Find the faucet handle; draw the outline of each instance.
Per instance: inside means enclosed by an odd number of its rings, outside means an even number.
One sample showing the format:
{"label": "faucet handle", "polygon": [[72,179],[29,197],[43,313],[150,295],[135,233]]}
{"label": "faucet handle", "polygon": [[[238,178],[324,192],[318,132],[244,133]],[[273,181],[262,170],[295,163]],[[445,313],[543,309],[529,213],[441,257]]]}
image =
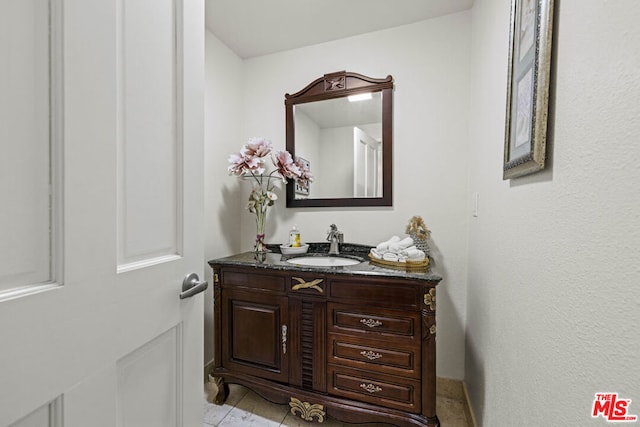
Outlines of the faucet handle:
{"label": "faucet handle", "polygon": [[342,232],[340,232],[335,224],[331,224],[328,233],[327,240],[330,242],[328,254],[331,255],[339,255],[339,244],[342,243],[343,235],[342,237]]}
{"label": "faucet handle", "polygon": [[344,242],[344,236],[343,232],[338,230],[337,226],[335,224],[331,224],[329,230],[327,230],[328,236],[327,235],[327,240],[332,242],[333,243],[334,241],[341,244]]}

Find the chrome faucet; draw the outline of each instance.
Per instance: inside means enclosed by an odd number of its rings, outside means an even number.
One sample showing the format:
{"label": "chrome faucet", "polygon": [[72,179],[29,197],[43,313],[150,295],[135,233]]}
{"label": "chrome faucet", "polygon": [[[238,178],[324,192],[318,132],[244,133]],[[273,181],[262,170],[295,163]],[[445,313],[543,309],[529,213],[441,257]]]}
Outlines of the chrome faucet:
{"label": "chrome faucet", "polygon": [[328,255],[339,255],[339,244],[343,243],[344,238],[342,232],[338,230],[337,226],[335,224],[331,224],[327,239],[330,243]]}

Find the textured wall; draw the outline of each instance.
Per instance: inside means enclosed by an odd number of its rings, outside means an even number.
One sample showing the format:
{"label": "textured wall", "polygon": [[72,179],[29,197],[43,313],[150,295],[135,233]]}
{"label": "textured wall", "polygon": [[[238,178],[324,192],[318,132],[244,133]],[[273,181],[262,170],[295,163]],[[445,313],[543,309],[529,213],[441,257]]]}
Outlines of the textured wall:
{"label": "textured wall", "polygon": [[640,147],[637,142],[640,131],[640,9],[636,0],[602,1],[556,0],[555,47],[549,122],[549,167],[543,172],[510,182],[500,179],[503,150],[509,3],[502,0],[476,0],[472,14],[470,155],[469,199],[475,191],[480,195],[480,214],[470,225],[465,379],[481,426],[523,426],[549,423],[559,426],[605,425],[604,419],[591,420],[590,413],[595,392],[615,392],[634,400],[631,413],[640,414],[640,383],[638,375],[640,310],[640,219]]}
{"label": "textured wall", "polygon": [[[239,182],[229,179],[226,167],[229,153],[240,150],[238,131],[241,117],[242,61],[210,32],[206,30],[205,51],[206,62],[205,67],[206,91],[205,96],[205,140],[204,157],[205,183],[204,187],[205,213],[205,261],[240,251],[239,233],[241,225],[239,219],[241,208],[237,189]],[[212,360],[214,350],[212,336],[213,321],[212,286],[208,286],[205,296],[205,351],[204,360],[206,364]],[[206,264],[205,269],[207,281],[212,285],[211,269]]]}

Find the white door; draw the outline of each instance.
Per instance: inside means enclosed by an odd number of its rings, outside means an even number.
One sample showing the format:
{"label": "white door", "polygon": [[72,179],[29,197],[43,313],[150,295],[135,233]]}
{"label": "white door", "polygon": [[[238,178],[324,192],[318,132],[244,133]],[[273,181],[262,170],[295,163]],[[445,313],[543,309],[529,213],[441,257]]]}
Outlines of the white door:
{"label": "white door", "polygon": [[204,277],[202,230],[203,214],[203,117],[204,9],[203,0],[0,0],[0,301],[0,427],[201,426],[203,402],[203,292],[187,299],[179,299],[183,277],[192,272]]}
{"label": "white door", "polygon": [[380,183],[381,157],[380,152],[381,144],[360,128],[354,127],[354,190],[354,197],[381,197],[381,187]]}

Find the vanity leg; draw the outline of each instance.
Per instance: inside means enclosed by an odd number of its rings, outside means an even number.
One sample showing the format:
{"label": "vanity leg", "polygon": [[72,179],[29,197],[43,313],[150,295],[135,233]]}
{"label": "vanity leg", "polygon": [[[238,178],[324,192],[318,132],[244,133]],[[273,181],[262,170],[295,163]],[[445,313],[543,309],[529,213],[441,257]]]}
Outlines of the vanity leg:
{"label": "vanity leg", "polygon": [[229,386],[224,381],[223,377],[215,377],[209,374],[209,382],[204,386],[208,394],[207,401],[220,405],[224,404],[229,394]]}
{"label": "vanity leg", "polygon": [[440,427],[441,425],[437,416],[433,416],[435,417],[427,417],[427,426],[430,427]]}

